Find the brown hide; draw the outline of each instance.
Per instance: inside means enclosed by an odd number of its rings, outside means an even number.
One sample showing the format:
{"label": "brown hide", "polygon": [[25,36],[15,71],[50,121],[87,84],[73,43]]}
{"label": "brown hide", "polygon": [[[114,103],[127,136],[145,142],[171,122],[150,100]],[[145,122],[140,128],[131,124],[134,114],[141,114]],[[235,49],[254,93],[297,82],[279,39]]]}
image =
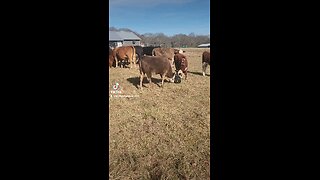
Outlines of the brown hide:
{"label": "brown hide", "polygon": [[152,74],[160,74],[160,75],[162,79],[162,88],[163,86],[165,76],[169,78],[173,78],[174,74],[172,71],[172,68],[170,63],[167,59],[166,57],[160,56],[145,56],[139,61],[140,79],[140,87],[142,90],[142,83],[144,75],[146,74],[150,84],[151,82],[151,78]]}
{"label": "brown hide", "polygon": [[113,51],[109,46],[109,67],[111,68],[114,63],[114,59],[115,60],[112,53],[113,53]]}
{"label": "brown hide", "polygon": [[202,64],[204,62],[209,64],[210,66],[210,52],[206,51],[204,51],[202,55]]}
{"label": "brown hide", "polygon": [[180,51],[178,49],[170,48],[154,48],[152,52],[152,55],[155,56],[166,56],[169,60],[173,61],[174,54]]}
{"label": "brown hide", "polygon": [[185,75],[185,79],[187,79],[187,78],[188,62],[186,56],[182,54],[178,53],[176,53],[174,57],[174,62],[176,70],[177,71],[181,70]]}
{"label": "brown hide", "polygon": [[118,47],[113,50],[113,56],[116,62],[116,67],[117,67],[119,62],[121,62],[127,60],[130,62],[130,68],[132,68],[134,64],[135,67],[136,58],[135,53],[136,55],[135,48],[132,46],[121,46],[123,47]]}
{"label": "brown hide", "polygon": [[202,68],[203,76],[205,76],[206,69],[209,64],[210,66],[210,52],[206,51],[204,51],[202,55]]}

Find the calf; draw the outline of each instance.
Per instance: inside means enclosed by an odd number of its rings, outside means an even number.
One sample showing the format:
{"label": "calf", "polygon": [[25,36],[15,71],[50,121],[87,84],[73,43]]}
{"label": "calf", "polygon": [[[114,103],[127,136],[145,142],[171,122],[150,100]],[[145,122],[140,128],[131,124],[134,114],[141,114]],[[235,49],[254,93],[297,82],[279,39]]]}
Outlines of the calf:
{"label": "calf", "polygon": [[203,76],[205,76],[205,72],[206,72],[207,65],[210,65],[210,52],[206,51],[204,51],[202,55],[202,66]]}
{"label": "calf", "polygon": [[186,56],[182,54],[178,53],[177,52],[174,56],[174,62],[176,70],[176,72],[182,71],[185,75],[185,80],[187,80],[187,74],[188,66],[188,62]]}
{"label": "calf", "polygon": [[169,78],[173,78],[174,77],[174,73],[172,72],[172,68],[169,61],[168,61],[166,57],[149,56],[145,56],[139,61],[140,79],[140,87],[142,90],[142,83],[145,73],[147,76],[147,80],[148,78],[149,83],[151,83],[151,80],[152,74],[160,74],[160,75],[162,79],[161,87],[163,87],[164,80],[165,76]]}

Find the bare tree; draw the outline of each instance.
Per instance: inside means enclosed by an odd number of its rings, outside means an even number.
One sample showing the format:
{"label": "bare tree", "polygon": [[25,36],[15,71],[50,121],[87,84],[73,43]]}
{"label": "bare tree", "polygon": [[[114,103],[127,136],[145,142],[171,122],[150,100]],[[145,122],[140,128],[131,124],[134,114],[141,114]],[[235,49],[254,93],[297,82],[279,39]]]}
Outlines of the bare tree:
{"label": "bare tree", "polygon": [[178,34],[171,36],[167,36],[163,33],[148,33],[140,34],[128,28],[120,28],[118,29],[114,27],[109,27],[109,30],[120,31],[127,31],[132,32],[142,39],[141,40],[144,44],[148,46],[152,45],[152,46],[173,47],[179,48],[184,47],[196,47],[201,44],[210,42],[210,36],[208,35],[197,35],[193,32],[188,35],[182,34]]}

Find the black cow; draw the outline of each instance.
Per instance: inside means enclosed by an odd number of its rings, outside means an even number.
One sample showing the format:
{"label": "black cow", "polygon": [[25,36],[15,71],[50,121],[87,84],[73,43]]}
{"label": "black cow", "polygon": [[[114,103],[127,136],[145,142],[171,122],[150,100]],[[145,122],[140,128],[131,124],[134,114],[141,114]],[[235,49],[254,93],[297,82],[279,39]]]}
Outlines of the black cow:
{"label": "black cow", "polygon": [[152,52],[154,48],[158,48],[161,46],[153,46],[155,47],[151,46],[149,47],[143,47],[143,51],[144,55],[152,56]]}
{"label": "black cow", "polygon": [[143,47],[141,46],[134,46],[136,51],[137,57],[137,64],[138,62],[141,58],[142,58],[144,54],[143,51]]}

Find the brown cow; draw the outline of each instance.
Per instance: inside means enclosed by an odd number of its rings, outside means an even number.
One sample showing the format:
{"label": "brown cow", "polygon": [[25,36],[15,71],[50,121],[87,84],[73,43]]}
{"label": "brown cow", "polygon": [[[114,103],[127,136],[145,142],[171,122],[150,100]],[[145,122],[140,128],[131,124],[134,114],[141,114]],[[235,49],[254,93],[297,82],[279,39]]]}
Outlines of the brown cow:
{"label": "brown cow", "polygon": [[[116,67],[117,67],[119,62],[122,63],[124,68],[124,62],[121,62],[127,60],[130,62],[130,68],[134,67],[132,66],[136,67],[135,63],[136,61],[136,55],[135,48],[132,46],[121,46],[123,47],[118,47],[113,50],[113,56],[116,62]],[[121,64],[120,65],[121,68]]]}
{"label": "brown cow", "polygon": [[163,56],[167,57],[171,64],[172,68],[174,68],[174,55],[177,53],[182,52],[181,50],[172,48],[154,48],[152,51],[152,55],[155,56]]}
{"label": "brown cow", "polygon": [[140,87],[142,90],[142,83],[145,73],[147,76],[147,80],[148,78],[149,83],[151,83],[151,80],[152,74],[160,74],[160,75],[162,79],[161,87],[163,87],[164,80],[165,76],[169,78],[173,78],[174,77],[174,73],[172,72],[172,68],[169,61],[168,61],[166,57],[160,56],[145,56],[139,61],[140,79]]}
{"label": "brown cow", "polygon": [[206,51],[204,51],[202,55],[202,66],[203,76],[205,76],[205,72],[208,64],[209,66],[210,64],[210,52]]}
{"label": "brown cow", "polygon": [[182,71],[185,75],[185,80],[187,80],[187,74],[188,66],[188,62],[186,56],[182,54],[178,53],[177,52],[174,56],[174,62],[176,70],[176,72]]}

